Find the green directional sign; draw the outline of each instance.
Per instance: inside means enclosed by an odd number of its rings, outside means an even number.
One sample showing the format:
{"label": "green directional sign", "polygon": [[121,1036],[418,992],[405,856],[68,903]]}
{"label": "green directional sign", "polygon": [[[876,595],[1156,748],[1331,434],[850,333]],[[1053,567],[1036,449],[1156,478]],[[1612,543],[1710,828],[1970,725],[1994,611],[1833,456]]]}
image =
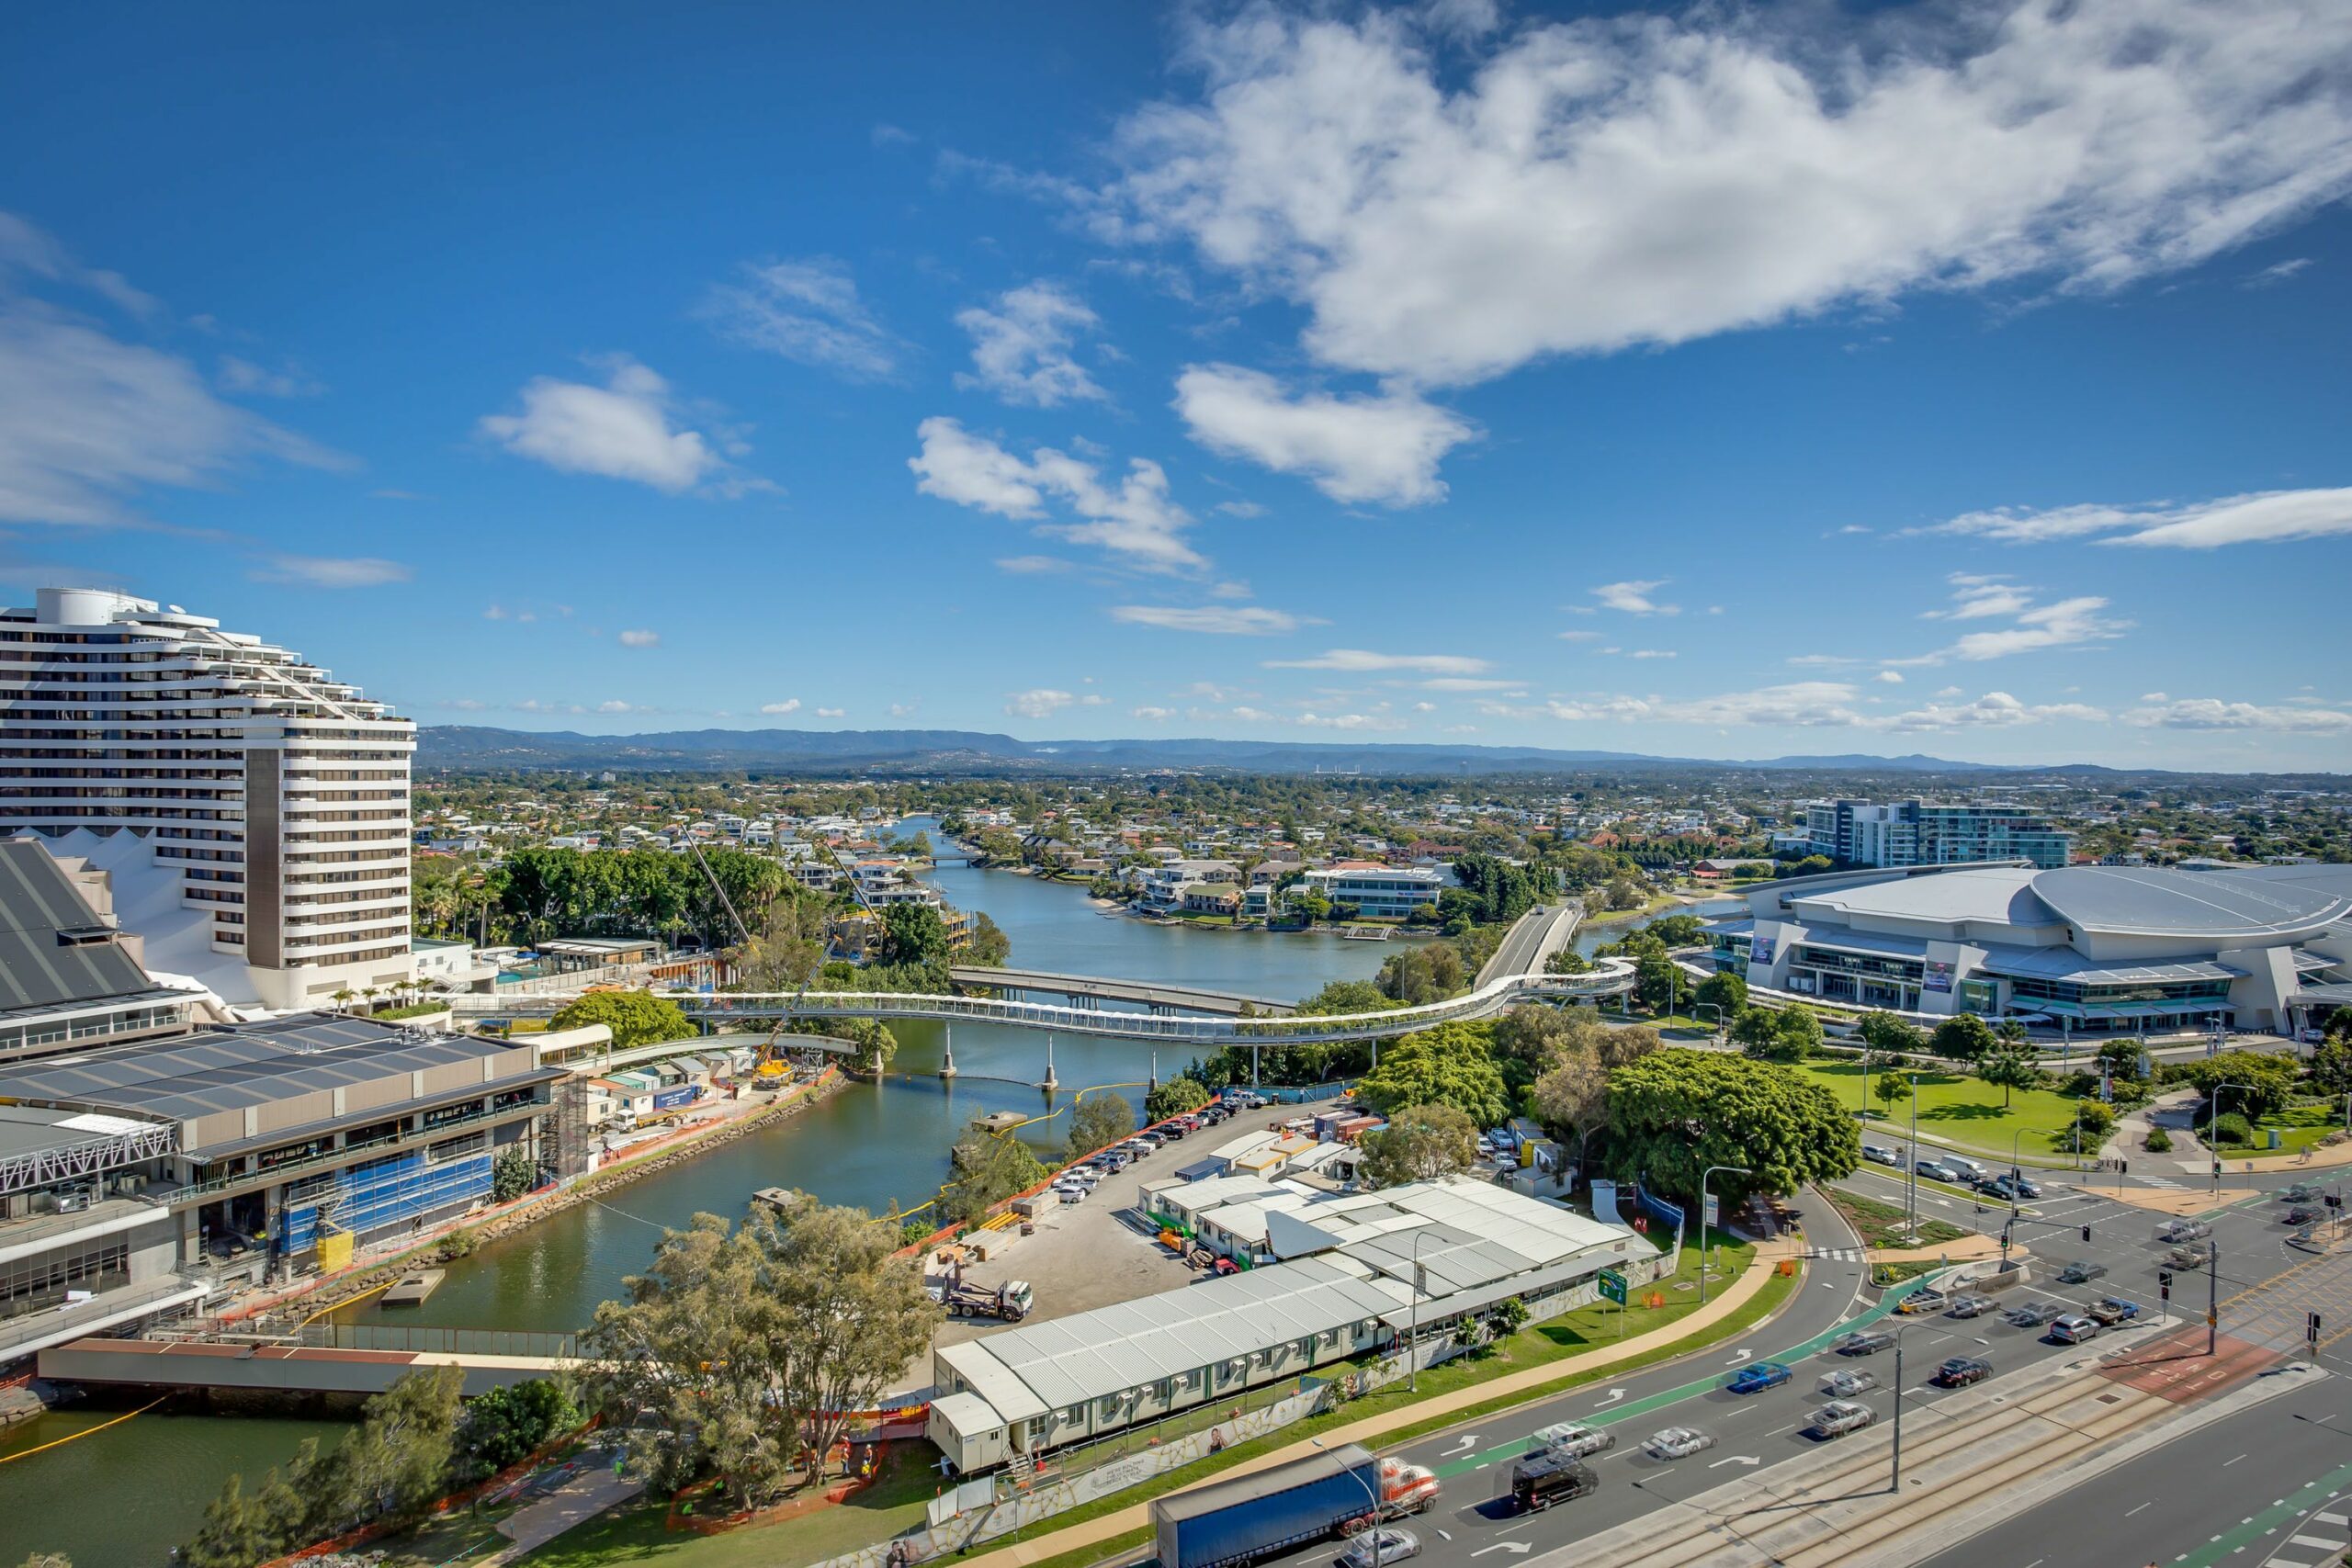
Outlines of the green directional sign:
{"label": "green directional sign", "polygon": [[1598,1283],[1600,1295],[1607,1300],[1621,1306],[1627,1304],[1628,1287],[1625,1276],[1615,1269],[1602,1269],[1598,1275]]}

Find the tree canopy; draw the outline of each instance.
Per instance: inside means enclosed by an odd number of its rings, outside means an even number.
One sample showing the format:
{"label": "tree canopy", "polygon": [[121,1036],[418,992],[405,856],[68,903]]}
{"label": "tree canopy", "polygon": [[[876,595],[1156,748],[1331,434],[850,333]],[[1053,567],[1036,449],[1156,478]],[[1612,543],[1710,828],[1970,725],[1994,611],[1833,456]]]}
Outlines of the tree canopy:
{"label": "tree canopy", "polygon": [[1929,1048],[1938,1055],[1955,1061],[1974,1062],[1996,1046],[1998,1037],[1984,1019],[1975,1013],[1958,1013],[1939,1024],[1929,1039]]}
{"label": "tree canopy", "polygon": [[1207,1104],[1212,1096],[1203,1083],[1188,1075],[1180,1075],[1162,1082],[1148,1093],[1146,1104],[1146,1119],[1154,1122],[1197,1110]]}
{"label": "tree canopy", "polygon": [[1388,1187],[1409,1181],[1430,1179],[1468,1169],[1476,1159],[1478,1130],[1465,1114],[1447,1105],[1420,1104],[1403,1107],[1389,1116],[1386,1127],[1365,1134],[1361,1140],[1363,1178],[1373,1187]]}
{"label": "tree canopy", "polygon": [[645,991],[604,990],[586,993],[567,1003],[550,1021],[550,1030],[564,1030],[601,1023],[611,1029],[613,1047],[619,1051],[659,1042],[691,1038],[696,1032],[674,1000]]}
{"label": "tree canopy", "polygon": [[2210,1101],[2220,1093],[2223,1110],[2240,1111],[2253,1117],[2269,1115],[2283,1106],[2293,1091],[2298,1068],[2290,1059],[2245,1051],[2225,1051],[2215,1055],[2166,1064],[2160,1071],[2164,1081],[2191,1085]]}
{"label": "tree canopy", "polygon": [[1080,1099],[1072,1111],[1067,1148],[1069,1160],[1080,1159],[1123,1139],[1136,1129],[1135,1109],[1120,1094],[1105,1092]]}
{"label": "tree canopy", "polygon": [[1490,1025],[1453,1022],[1404,1037],[1383,1050],[1378,1065],[1358,1082],[1357,1098],[1384,1115],[1407,1105],[1444,1105],[1460,1111],[1479,1127],[1496,1126],[1509,1116],[1510,1103],[1502,1076],[1493,1056]]}
{"label": "tree canopy", "polygon": [[1611,1071],[1608,1088],[1608,1161],[1614,1173],[1681,1199],[1696,1199],[1703,1169],[1713,1165],[1751,1168],[1752,1174],[1720,1173],[1708,1186],[1734,1207],[1753,1192],[1788,1193],[1814,1180],[1851,1174],[1860,1160],[1860,1130],[1828,1089],[1790,1067],[1720,1053],[1668,1047]]}
{"label": "tree canopy", "polygon": [[940,1206],[944,1216],[960,1224],[974,1224],[1001,1201],[1041,1182],[1049,1174],[1046,1167],[1025,1145],[1010,1134],[995,1134],[975,1125],[950,1150],[950,1179],[941,1190]]}
{"label": "tree canopy", "polygon": [[883,912],[883,962],[896,965],[944,964],[949,953],[949,939],[944,917],[937,908],[923,903],[905,902],[890,904]]}

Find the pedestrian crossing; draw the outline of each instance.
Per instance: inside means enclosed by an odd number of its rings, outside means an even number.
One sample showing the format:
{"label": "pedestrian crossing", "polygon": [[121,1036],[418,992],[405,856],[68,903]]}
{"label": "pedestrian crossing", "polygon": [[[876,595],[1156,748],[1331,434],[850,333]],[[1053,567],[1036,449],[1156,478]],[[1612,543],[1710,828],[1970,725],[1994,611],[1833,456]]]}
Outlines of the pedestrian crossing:
{"label": "pedestrian crossing", "polygon": [[1808,1249],[1807,1258],[1820,1259],[1848,1262],[1864,1261],[1864,1249],[1858,1247],[1847,1247],[1834,1248],[1814,1247]]}
{"label": "pedestrian crossing", "polygon": [[[2299,1530],[2265,1560],[2266,1568],[2319,1568],[2319,1564],[2337,1562],[2347,1548],[2352,1548],[2352,1522],[2343,1511],[2316,1511],[2301,1523]],[[2320,1553],[2315,1562],[2303,1561],[2305,1551]]]}
{"label": "pedestrian crossing", "polygon": [[2187,1189],[2188,1183],[2153,1174],[2143,1174],[2138,1178],[2140,1184],[2156,1189],[2178,1190]]}

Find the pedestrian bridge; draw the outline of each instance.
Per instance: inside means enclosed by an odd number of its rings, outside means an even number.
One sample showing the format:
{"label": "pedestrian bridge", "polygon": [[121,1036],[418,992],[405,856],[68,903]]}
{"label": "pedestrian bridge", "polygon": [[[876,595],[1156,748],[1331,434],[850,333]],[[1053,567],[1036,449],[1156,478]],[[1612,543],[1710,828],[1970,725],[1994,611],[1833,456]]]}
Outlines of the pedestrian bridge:
{"label": "pedestrian bridge", "polygon": [[1084,976],[958,964],[948,971],[955,985],[1014,993],[1059,995],[1082,1007],[1090,1002],[1114,1001],[1139,1005],[1153,1010],[1238,1015],[1246,1010],[1257,1016],[1286,1016],[1295,1010],[1291,1002],[1210,989]]}
{"label": "pedestrian bridge", "polygon": [[[1348,1043],[1391,1038],[1444,1023],[1487,1018],[1521,1003],[1623,996],[1634,987],[1634,966],[1624,959],[1608,959],[1579,975],[1514,974],[1498,976],[1463,995],[1437,1002],[1371,1013],[1243,1019],[1193,1012],[1141,1012],[996,998],[921,993],[822,991],[758,993],[670,994],[689,1019],[716,1025],[737,1021],[842,1018],[910,1019],[994,1023],[1060,1033],[1170,1043],[1205,1047]],[[551,1016],[571,998],[564,994],[514,996],[459,995],[451,1001],[459,1018]]]}
{"label": "pedestrian bridge", "polygon": [[37,1369],[42,1378],[66,1382],[191,1389],[234,1389],[286,1393],[378,1393],[410,1372],[443,1365],[457,1365],[464,1373],[463,1393],[470,1397],[498,1387],[549,1376],[574,1359],[577,1346],[570,1335],[321,1325],[286,1335],[232,1337],[81,1338],[40,1351]]}

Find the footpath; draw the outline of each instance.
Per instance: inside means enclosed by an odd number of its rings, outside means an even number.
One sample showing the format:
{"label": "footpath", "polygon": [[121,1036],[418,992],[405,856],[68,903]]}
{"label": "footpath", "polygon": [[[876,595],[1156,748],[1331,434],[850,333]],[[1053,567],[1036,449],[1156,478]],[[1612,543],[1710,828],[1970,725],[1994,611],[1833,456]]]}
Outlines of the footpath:
{"label": "footpath", "polygon": [[[1244,1475],[1310,1455],[1322,1448],[1354,1442],[1375,1447],[1393,1432],[1521,1393],[1534,1397],[1554,1385],[1655,1351],[1659,1347],[1644,1337],[1613,1343],[1569,1359],[1526,1369],[1323,1432],[1316,1440],[1293,1443],[1217,1473],[1219,1481]],[[967,1568],[1019,1568],[1111,1540],[1149,1527],[1148,1503],[1139,1504],[966,1560]],[[1804,1259],[1805,1246],[1794,1236],[1761,1241],[1748,1269],[1724,1292],[1672,1325],[1675,1340],[1689,1339],[1736,1314],[1764,1288],[1781,1259]]]}

